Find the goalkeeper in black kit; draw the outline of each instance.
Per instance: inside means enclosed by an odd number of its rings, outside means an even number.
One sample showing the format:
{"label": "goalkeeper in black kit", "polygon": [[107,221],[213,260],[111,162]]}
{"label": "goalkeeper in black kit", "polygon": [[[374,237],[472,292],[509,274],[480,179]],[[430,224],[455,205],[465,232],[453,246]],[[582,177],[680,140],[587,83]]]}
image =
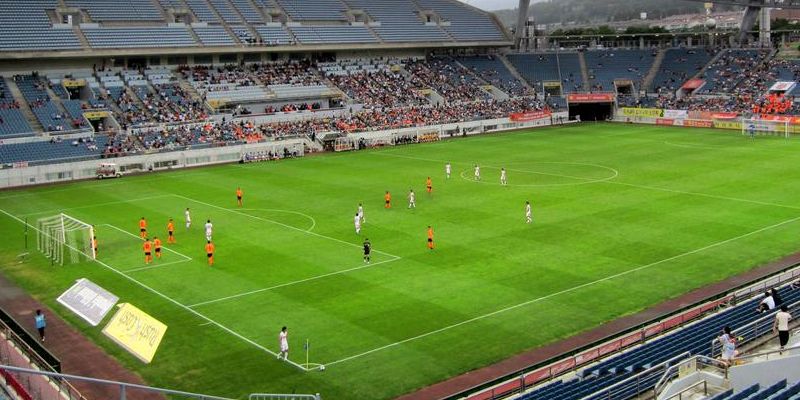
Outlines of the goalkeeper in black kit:
{"label": "goalkeeper in black kit", "polygon": [[370,263],[370,259],[371,245],[369,239],[365,239],[365,240],[363,244],[363,258],[365,263]]}

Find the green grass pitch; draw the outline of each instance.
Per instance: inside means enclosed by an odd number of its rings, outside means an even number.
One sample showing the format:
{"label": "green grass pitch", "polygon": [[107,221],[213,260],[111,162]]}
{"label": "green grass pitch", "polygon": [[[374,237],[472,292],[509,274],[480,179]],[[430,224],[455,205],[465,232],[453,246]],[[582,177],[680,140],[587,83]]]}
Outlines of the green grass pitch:
{"label": "green grass pitch", "polygon": [[[0,214],[0,270],[154,385],[219,395],[242,396],[252,392],[319,392],[327,399],[390,398],[568,336],[796,251],[800,240],[800,142],[762,136],[753,141],[735,132],[608,124],[585,124],[260,164],[222,166],[0,193],[0,210],[29,221],[61,211],[97,226],[100,262],[54,267],[36,253],[22,265],[14,260],[23,250],[22,223]],[[54,301],[75,279],[88,278],[170,326],[152,365],[144,365]],[[144,268],[137,223],[140,216],[148,217],[151,234],[165,239],[167,218],[176,219],[177,240],[151,268]],[[303,340],[311,341],[311,362],[327,365],[324,372],[307,372],[275,359],[278,331],[283,324],[289,327],[292,361],[304,363]],[[202,225],[208,217],[215,225],[216,266],[206,266]],[[366,223],[360,236],[354,233],[353,218],[359,201],[364,204]],[[360,243],[367,236],[376,250],[370,265],[362,263]],[[436,250],[426,249],[426,226],[436,230]],[[195,225],[187,232],[183,226],[183,209],[190,207]],[[407,210],[406,195],[411,187],[417,194],[417,209]],[[525,224],[524,201],[533,203],[534,224]],[[244,189],[245,208],[237,209],[234,192],[238,185]],[[499,186],[499,167],[509,170],[509,186]],[[483,181],[472,181],[472,165],[481,164]],[[393,193],[393,209],[383,209],[384,191]],[[424,193],[427,176],[433,177],[434,194]],[[453,164],[453,177],[445,181],[444,164]]]}

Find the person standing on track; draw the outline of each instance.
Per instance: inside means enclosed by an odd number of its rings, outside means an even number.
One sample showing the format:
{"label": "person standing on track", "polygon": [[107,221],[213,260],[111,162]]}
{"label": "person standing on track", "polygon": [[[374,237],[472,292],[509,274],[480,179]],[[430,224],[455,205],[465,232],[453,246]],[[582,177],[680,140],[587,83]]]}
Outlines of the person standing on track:
{"label": "person standing on track", "polygon": [[35,326],[39,334],[41,342],[45,342],[45,335],[46,321],[45,316],[40,309],[37,309],[36,314],[34,318]]}

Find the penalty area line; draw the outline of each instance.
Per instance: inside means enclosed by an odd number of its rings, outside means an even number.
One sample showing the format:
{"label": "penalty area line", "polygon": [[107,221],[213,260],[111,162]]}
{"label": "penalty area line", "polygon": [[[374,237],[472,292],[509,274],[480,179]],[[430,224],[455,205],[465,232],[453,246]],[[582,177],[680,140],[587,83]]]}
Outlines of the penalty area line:
{"label": "penalty area line", "polygon": [[[206,322],[219,328],[227,333],[256,348],[274,357],[278,357],[278,354],[218,322],[199,312],[188,307],[182,303],[143,283],[129,275],[121,271],[98,259],[94,259],[93,261],[105,268],[113,272],[134,283],[144,289],[156,295]],[[38,228],[27,223],[22,219],[0,208],[1,213],[38,232]],[[303,371],[310,371],[311,369],[305,367],[291,360],[285,360],[285,362]],[[91,257],[81,250],[66,244],[67,247],[84,255],[91,259]]]}
{"label": "penalty area line", "polygon": [[254,290],[234,295],[188,305],[188,307],[193,308],[205,305],[212,304],[243,297],[276,289],[295,285],[337,275],[364,269],[399,260],[401,258],[397,257],[375,263],[371,263],[339,271],[332,272],[299,280],[294,281]]}
{"label": "penalty area line", "polygon": [[[132,237],[141,241],[140,237],[132,233],[126,231],[118,227],[111,224],[101,224],[98,226],[106,226],[116,230]],[[165,246],[162,246],[165,250],[184,258],[184,261],[190,261],[194,259],[191,257],[171,249]],[[128,270],[129,273],[132,270]]]}
{"label": "penalty area line", "polygon": [[513,305],[428,332],[353,355],[337,360],[325,363],[325,365],[329,366],[345,362],[387,349],[443,332],[461,326],[513,310],[522,307],[576,291],[588,287],[634,273],[640,271],[674,260],[694,254],[751,236],[798,221],[800,217],[796,217],[781,222],[758,229],[744,234],[711,244],[667,258],[589,282]]}

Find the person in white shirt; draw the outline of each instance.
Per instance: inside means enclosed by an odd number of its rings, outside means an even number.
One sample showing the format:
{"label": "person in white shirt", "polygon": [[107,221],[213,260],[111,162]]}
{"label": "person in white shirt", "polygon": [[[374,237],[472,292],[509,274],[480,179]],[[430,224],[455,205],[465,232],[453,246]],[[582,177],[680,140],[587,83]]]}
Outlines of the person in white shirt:
{"label": "person in white shirt", "polygon": [[777,334],[779,339],[780,349],[781,353],[783,351],[789,339],[789,322],[792,318],[790,314],[786,305],[782,305],[779,312],[775,316],[775,320],[773,326],[773,333]]}
{"label": "person in white shirt", "polygon": [[361,217],[359,213],[356,213],[354,218],[354,222],[355,230],[356,234],[360,234],[361,226]]}
{"label": "person in white shirt", "polygon": [[360,221],[361,223],[365,223],[365,217],[363,207],[361,203],[359,203],[358,208],[358,216],[360,217]]}
{"label": "person in white shirt", "polygon": [[529,201],[526,201],[525,211],[526,223],[528,224],[532,223],[532,207]]}
{"label": "person in white shirt", "polygon": [[766,311],[769,311],[775,308],[775,302],[770,292],[768,291],[767,291],[764,298],[760,303],[757,310],[758,311],[762,313]]}
{"label": "person in white shirt", "polygon": [[206,240],[208,241],[212,241],[213,226],[210,220],[210,218],[205,225],[205,230]]}
{"label": "person in white shirt", "polygon": [[184,214],[185,216],[185,225],[187,230],[190,228],[191,224],[191,217],[189,208],[187,207]]}
{"label": "person in white shirt", "polygon": [[280,351],[276,357],[280,360],[282,355],[284,360],[288,360],[289,345],[288,342],[288,330],[286,326],[283,326],[279,335],[279,341]]}
{"label": "person in white shirt", "polygon": [[408,207],[409,209],[414,208],[416,208],[415,197],[415,193],[412,191],[414,190],[410,190],[408,197],[409,202]]}
{"label": "person in white shirt", "polygon": [[451,173],[451,165],[449,161],[447,164],[446,162],[445,169],[446,175],[446,179],[450,179]]}
{"label": "person in white shirt", "polygon": [[505,186],[506,184],[507,186],[507,174],[505,169],[503,168],[501,168],[500,181],[501,185]]}
{"label": "person in white shirt", "polygon": [[480,173],[480,169],[479,165],[476,164],[474,168],[474,179],[479,181],[481,178]]}
{"label": "person in white shirt", "polygon": [[724,326],[722,335],[718,339],[722,347],[721,359],[723,363],[727,366],[729,366],[731,362],[736,355],[736,343],[734,338],[731,333],[731,328],[728,326]]}

